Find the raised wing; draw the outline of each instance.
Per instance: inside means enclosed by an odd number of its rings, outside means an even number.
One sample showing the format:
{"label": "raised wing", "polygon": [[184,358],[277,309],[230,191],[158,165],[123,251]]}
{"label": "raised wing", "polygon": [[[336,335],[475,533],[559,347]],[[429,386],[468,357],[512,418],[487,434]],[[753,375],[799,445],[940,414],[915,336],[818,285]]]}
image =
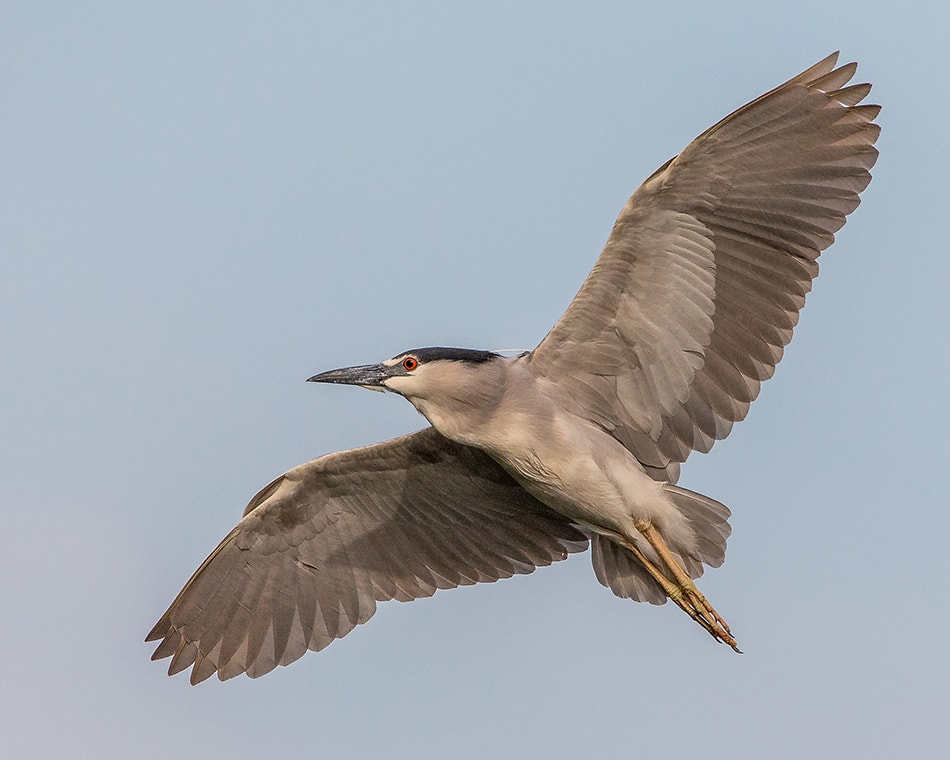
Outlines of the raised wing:
{"label": "raised wing", "polygon": [[858,105],[870,92],[870,84],[846,86],[856,71],[856,63],[836,68],[836,53],[717,123],[646,180],[625,205],[596,265],[565,314],[528,359],[536,372],[555,380],[577,407],[628,447],[657,479],[676,481],[680,465],[692,450],[707,451],[741,419],[780,359],[818,269],[817,259],[857,205],[876,159],[878,105]]}
{"label": "raised wing", "polygon": [[244,517],[199,568],[145,640],[161,640],[152,659],[172,658],[169,675],[192,666],[191,683],[198,683],[216,672],[221,681],[244,672],[255,678],[301,657],[309,649],[322,649],[374,615],[377,601],[393,599],[404,601],[431,595],[438,589],[488,582],[532,571],[588,547],[588,537],[566,519],[531,497],[484,452],[451,442],[430,428],[391,441],[322,457],[290,470],[263,489],[248,505]]}

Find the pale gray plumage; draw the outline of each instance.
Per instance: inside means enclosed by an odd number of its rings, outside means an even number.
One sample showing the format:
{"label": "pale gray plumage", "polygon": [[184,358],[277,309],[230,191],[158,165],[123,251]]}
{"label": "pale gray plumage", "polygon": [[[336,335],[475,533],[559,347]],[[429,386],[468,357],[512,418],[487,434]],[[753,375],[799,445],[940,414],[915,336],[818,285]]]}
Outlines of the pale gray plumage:
{"label": "pale gray plumage", "polygon": [[730,510],[712,499],[675,486],[681,464],[693,450],[706,452],[741,419],[780,359],[818,269],[816,259],[858,204],[876,156],[878,106],[860,105],[871,85],[848,86],[856,65],[836,66],[834,54],[710,128],[644,182],[623,208],[597,264],[562,318],[534,351],[514,358],[460,349],[418,349],[381,364],[334,371],[310,379],[389,389],[408,398],[434,427],[385,443],[321,457],[280,476],[252,500],[237,526],[201,566],[147,637],[161,641],[152,658],[171,657],[170,674],[192,667],[193,684],[210,676],[259,675],[330,643],[373,615],[377,601],[415,599],[445,588],[496,580],[559,560],[591,544],[595,576],[619,596],[655,603],[695,592],[682,607],[718,639],[736,646],[726,625],[689,581],[724,560]]}

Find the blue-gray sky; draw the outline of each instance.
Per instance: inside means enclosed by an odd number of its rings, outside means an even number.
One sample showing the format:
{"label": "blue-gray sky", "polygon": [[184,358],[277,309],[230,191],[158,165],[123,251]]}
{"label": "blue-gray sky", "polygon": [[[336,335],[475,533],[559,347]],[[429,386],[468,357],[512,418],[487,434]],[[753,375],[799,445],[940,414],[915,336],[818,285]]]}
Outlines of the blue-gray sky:
{"label": "blue-gray sky", "polygon": [[[7,3],[0,14],[0,351],[0,459],[3,477],[0,582],[5,660],[0,691],[0,734],[10,757],[359,757],[416,758],[542,757],[883,758],[940,754],[950,738],[944,714],[950,697],[946,481],[947,283],[947,12],[880,2],[724,3],[375,3],[164,3]],[[672,605],[657,608],[618,599],[596,582],[587,555],[501,583],[446,592],[411,604],[390,603],[346,638],[266,677],[189,687],[185,676],[168,679],[142,638],[193,570],[236,521],[250,496],[279,472],[316,455],[409,432],[425,423],[401,398],[303,383],[318,370],[382,359],[415,345],[532,348],[562,312],[594,261],[618,211],[642,179],[723,115],[840,47],[884,107],[876,177],[830,251],[786,358],[731,438],[686,464],[681,483],[731,505],[734,531],[725,566],[704,576],[701,587],[730,622],[746,654],[717,645]]]}

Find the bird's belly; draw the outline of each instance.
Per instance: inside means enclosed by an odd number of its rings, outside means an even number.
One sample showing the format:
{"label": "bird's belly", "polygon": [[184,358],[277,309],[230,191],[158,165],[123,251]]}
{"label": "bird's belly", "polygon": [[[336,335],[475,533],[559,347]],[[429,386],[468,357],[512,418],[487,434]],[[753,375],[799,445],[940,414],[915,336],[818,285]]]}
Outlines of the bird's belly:
{"label": "bird's belly", "polygon": [[598,533],[629,536],[636,534],[634,523],[638,518],[659,522],[672,506],[661,484],[649,477],[634,457],[617,441],[601,431],[572,430],[570,426],[562,425],[544,435],[518,437],[507,441],[507,445],[492,447],[489,452],[526,490],[549,507]]}

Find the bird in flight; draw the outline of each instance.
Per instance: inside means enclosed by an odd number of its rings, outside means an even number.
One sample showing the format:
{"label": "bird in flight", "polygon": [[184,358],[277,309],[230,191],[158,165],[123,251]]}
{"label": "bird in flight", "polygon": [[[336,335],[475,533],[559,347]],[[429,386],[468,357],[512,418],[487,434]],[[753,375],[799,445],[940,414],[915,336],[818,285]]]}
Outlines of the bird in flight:
{"label": "bird in flight", "polygon": [[818,269],[817,259],[858,204],[877,156],[879,106],[864,104],[870,84],[849,85],[857,64],[841,65],[834,54],[716,123],[650,176],[625,204],[592,271],[565,313],[535,349],[513,357],[482,350],[431,347],[407,351],[380,363],[323,372],[310,381],[349,384],[401,394],[429,421],[430,427],[390,441],[316,458],[279,476],[250,501],[241,520],[197,570],[145,639],[159,642],[152,659],[170,658],[169,675],[191,668],[191,683],[246,674],[255,678],[327,645],[372,617],[380,600],[410,601],[446,588],[510,578],[590,548],[596,578],[618,596],[660,605],[670,598],[713,637],[739,651],[730,627],[694,584],[706,565],[717,568],[724,560],[730,511],[713,499],[677,486],[680,466],[692,451],[706,452],[741,420],[783,354]]}

